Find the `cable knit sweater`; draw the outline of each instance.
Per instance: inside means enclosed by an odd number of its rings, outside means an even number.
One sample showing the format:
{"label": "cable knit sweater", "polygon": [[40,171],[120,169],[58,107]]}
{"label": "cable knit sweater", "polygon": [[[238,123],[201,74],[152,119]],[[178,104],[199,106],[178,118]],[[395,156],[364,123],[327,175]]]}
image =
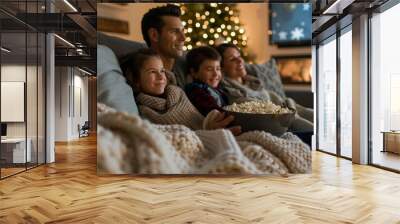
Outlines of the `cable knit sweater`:
{"label": "cable knit sweater", "polygon": [[203,125],[204,118],[191,103],[187,97],[182,89],[176,86],[172,85],[168,85],[165,90],[165,98],[161,97],[153,96],[147,94],[141,93],[136,98],[138,104],[139,110],[142,116],[157,124],[179,124],[184,125],[194,130],[201,129]]}
{"label": "cable knit sweater", "polygon": [[231,132],[222,129],[209,131],[205,130],[193,131],[183,125],[155,125],[134,115],[118,112],[99,104],[98,109],[98,170],[100,174],[108,173],[127,174],[205,174],[209,173],[232,174],[274,174],[285,175],[289,173],[300,173],[309,172],[311,168],[311,152],[308,146],[303,143],[295,136],[289,133],[280,138],[276,137],[264,132],[247,132],[235,138]]}

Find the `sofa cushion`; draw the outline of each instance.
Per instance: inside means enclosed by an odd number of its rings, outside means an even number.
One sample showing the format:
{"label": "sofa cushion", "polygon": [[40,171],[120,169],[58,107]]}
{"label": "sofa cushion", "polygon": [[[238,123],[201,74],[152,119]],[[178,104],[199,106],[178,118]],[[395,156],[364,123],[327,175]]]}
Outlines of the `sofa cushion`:
{"label": "sofa cushion", "polygon": [[264,87],[268,90],[269,90],[273,91],[279,95],[284,98],[286,98],[286,97],[281,79],[280,75],[278,71],[276,63],[274,59],[272,59],[263,64],[246,64],[246,70],[249,75],[251,75],[255,76],[261,80],[262,80]]}
{"label": "sofa cushion", "polygon": [[97,101],[106,105],[114,108],[118,111],[120,111],[138,115],[138,110],[131,87],[126,83],[126,79],[123,75],[117,59],[115,55],[111,49],[106,46],[98,44],[97,49],[97,69],[98,73],[97,78]]}
{"label": "sofa cushion", "polygon": [[97,37],[98,44],[104,45],[110,48],[114,53],[119,60],[125,56],[132,53],[137,51],[138,50],[143,48],[147,48],[147,44],[135,41],[126,40],[116,37],[110,36],[100,32],[98,32]]}

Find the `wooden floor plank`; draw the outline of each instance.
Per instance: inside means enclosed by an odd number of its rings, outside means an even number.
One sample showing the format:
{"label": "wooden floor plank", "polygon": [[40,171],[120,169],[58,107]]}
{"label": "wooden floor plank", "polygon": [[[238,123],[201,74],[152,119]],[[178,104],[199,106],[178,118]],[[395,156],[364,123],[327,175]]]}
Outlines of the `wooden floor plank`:
{"label": "wooden floor plank", "polygon": [[313,173],[289,176],[290,177],[256,176],[237,177],[227,176],[212,177],[208,176],[159,176],[155,177],[139,176],[96,176],[96,138],[92,136],[78,141],[56,145],[56,163],[42,166],[0,181],[0,223],[400,223],[400,175],[369,166],[354,165],[350,161],[341,159],[319,152],[313,152]]}

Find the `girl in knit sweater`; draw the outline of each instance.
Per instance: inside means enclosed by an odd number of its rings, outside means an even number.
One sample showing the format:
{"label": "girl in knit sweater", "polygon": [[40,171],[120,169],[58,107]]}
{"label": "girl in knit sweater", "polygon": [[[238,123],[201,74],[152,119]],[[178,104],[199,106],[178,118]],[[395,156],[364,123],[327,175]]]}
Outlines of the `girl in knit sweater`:
{"label": "girl in knit sweater", "polygon": [[[233,116],[225,117],[224,114],[217,111],[212,111],[212,113],[208,113],[204,116],[194,107],[188,99],[183,90],[176,86],[169,84],[170,78],[174,76],[164,69],[162,61],[159,55],[153,49],[142,49],[136,53],[124,64],[129,66],[125,71],[128,81],[134,90],[136,100],[138,104],[139,111],[142,116],[157,124],[179,124],[187,126],[193,130],[204,129],[214,129],[223,128],[233,121]],[[234,134],[240,134],[240,127],[232,127],[231,130]]]}

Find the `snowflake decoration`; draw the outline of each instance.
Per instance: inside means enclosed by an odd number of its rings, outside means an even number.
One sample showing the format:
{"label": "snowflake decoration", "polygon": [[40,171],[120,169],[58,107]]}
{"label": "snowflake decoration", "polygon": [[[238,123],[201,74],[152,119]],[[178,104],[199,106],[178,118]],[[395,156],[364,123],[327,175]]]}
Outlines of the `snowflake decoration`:
{"label": "snowflake decoration", "polygon": [[295,28],[295,29],[291,31],[291,39],[294,40],[301,40],[299,39],[304,38],[304,29],[296,27]]}
{"label": "snowflake decoration", "polygon": [[280,32],[279,32],[278,36],[279,34],[279,39],[282,40],[286,40],[287,38],[287,32],[282,31]]}

